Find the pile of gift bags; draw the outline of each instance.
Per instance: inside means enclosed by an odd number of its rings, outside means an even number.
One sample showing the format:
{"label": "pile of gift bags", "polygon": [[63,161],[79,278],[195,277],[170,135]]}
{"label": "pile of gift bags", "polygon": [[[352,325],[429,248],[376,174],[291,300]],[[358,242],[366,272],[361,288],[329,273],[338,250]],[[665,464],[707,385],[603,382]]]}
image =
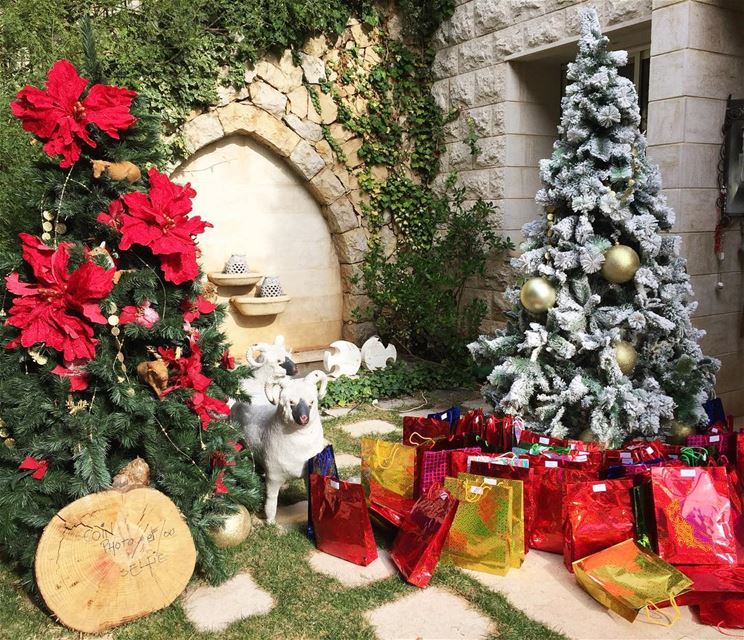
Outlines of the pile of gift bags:
{"label": "pile of gift bags", "polygon": [[[744,493],[744,434],[733,433],[731,419],[715,420],[705,433],[694,435],[685,446],[671,446],[659,440],[630,440],[621,449],[606,450],[596,443],[558,439],[531,432],[510,416],[498,417],[476,410],[463,414],[457,408],[425,418],[405,418],[402,442],[365,438],[361,444],[362,468],[361,485],[341,481],[326,451],[310,463],[310,524],[319,549],[359,564],[371,562],[377,555],[370,516],[397,529],[390,557],[410,584],[425,587],[439,562],[500,575],[520,567],[530,548],[562,554],[566,569],[574,573],[579,584],[599,602],[631,621],[644,609],[651,620],[672,621],[679,604],[697,605],[702,621],[724,627],[744,627],[744,523],[741,497]],[[673,614],[661,616],[665,607]]]}

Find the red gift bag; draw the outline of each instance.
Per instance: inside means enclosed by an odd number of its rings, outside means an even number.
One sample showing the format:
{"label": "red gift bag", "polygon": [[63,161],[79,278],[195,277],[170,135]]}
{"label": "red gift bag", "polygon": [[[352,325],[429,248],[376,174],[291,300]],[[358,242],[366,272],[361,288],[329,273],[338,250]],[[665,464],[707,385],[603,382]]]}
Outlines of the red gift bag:
{"label": "red gift bag", "polygon": [[564,508],[565,514],[563,531],[564,535],[564,565],[572,572],[572,563],[578,560],[635,536],[631,491],[633,479],[621,479],[572,483],[568,483],[565,488]]}
{"label": "red gift bag", "polygon": [[457,510],[458,502],[453,496],[439,485],[433,485],[415,504],[411,512],[403,520],[392,547],[390,557],[409,583],[419,587],[425,587],[432,577]]}
{"label": "red gift bag", "polygon": [[568,440],[557,438],[536,433],[525,429],[521,433],[519,440],[519,444],[538,444],[543,446],[556,447],[568,447]]}
{"label": "red gift bag", "polygon": [[715,565],[736,563],[736,544],[733,530],[732,513],[726,469],[722,467],[680,467],[676,468],[658,467],[651,470],[652,486],[656,518],[659,555],[668,562],[674,564],[704,564]]}
{"label": "red gift bag", "polygon": [[596,479],[596,473],[587,470],[577,469],[569,469],[561,467],[559,461],[547,461],[533,467],[533,474],[531,494],[534,503],[533,508],[533,517],[530,528],[529,541],[530,548],[563,554],[563,501],[564,485],[568,482],[575,482]]}
{"label": "red gift bag", "polygon": [[449,420],[432,417],[418,417],[404,416],[403,421],[403,444],[409,446],[417,446],[450,437],[451,426]]}
{"label": "red gift bag", "polygon": [[378,557],[377,548],[372,530],[364,492],[361,484],[355,484],[312,473],[310,479],[312,502],[312,518],[317,548],[321,551],[359,565],[366,566]]}

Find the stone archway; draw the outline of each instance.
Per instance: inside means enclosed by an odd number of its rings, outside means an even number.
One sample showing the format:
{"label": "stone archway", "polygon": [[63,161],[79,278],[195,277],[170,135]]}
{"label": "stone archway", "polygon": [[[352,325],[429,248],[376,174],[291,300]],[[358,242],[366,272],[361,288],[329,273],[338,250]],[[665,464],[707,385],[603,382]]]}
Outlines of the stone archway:
{"label": "stone archway", "polygon": [[[363,288],[353,280],[367,249],[367,234],[361,223],[359,190],[351,188],[349,174],[345,166],[337,163],[329,144],[325,141],[319,124],[290,112],[282,114],[275,107],[273,113],[249,101],[233,101],[198,115],[185,124],[182,133],[187,151],[192,155],[204,147],[229,136],[242,135],[249,136],[279,156],[304,183],[320,207],[327,224],[340,265],[343,291],[343,338],[358,342],[372,333],[373,327],[368,323],[355,323],[352,310],[366,301]],[[335,119],[335,107],[331,115],[321,114],[327,120]],[[262,83],[266,87],[281,97],[281,93]],[[284,108],[275,101],[274,106]]]}

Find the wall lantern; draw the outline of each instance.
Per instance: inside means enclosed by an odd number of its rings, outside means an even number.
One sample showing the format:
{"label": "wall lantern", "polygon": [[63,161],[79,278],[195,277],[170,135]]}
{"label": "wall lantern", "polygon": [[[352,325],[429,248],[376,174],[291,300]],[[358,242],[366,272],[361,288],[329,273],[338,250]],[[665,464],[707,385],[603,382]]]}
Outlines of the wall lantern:
{"label": "wall lantern", "polygon": [[728,96],[723,132],[724,137],[721,161],[719,168],[720,193],[721,197],[719,202],[722,220],[731,217],[744,216],[744,100],[735,100]]}

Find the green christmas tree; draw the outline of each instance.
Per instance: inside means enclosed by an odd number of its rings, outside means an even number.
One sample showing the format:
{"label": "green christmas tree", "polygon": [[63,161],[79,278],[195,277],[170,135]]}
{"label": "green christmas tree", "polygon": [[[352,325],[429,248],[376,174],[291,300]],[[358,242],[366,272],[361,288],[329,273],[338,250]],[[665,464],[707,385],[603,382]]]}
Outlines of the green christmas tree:
{"label": "green christmas tree", "polygon": [[24,129],[34,135],[40,157],[31,182],[18,188],[30,195],[25,218],[10,223],[22,232],[17,249],[0,257],[3,320],[0,339],[0,548],[31,578],[35,549],[43,528],[60,508],[84,495],[110,488],[114,474],[139,455],[151,466],[151,485],[168,495],[185,515],[198,551],[198,568],[214,582],[227,578],[223,554],[212,542],[208,532],[240,503],[253,511],[261,501],[261,486],[249,452],[240,446],[241,431],[227,419],[227,397],[242,399],[238,383],[248,372],[235,366],[220,326],[225,310],[208,301],[201,287],[196,237],[209,224],[191,213],[192,188],[175,184],[157,170],[158,124],[147,112],[145,100],[132,91],[103,83],[89,32],[85,42],[87,64],[81,75],[68,60],[57,61],[49,73],[45,88],[24,87],[10,107]]}
{"label": "green christmas tree", "polygon": [[551,158],[541,162],[540,171],[544,186],[536,196],[546,215],[524,226],[523,254],[512,262],[525,276],[506,296],[513,305],[506,328],[494,337],[483,337],[469,347],[478,361],[494,366],[484,393],[499,410],[521,416],[531,429],[559,437],[577,437],[588,428],[602,442],[617,445],[631,435],[651,436],[664,435],[675,420],[687,425],[704,425],[707,419],[702,405],[710,396],[719,362],[704,356],[697,342],[705,333],[694,328],[689,318],[695,306],[684,259],[679,255],[679,238],[660,233],[671,228],[675,217],[662,194],[658,168],[647,159],[635,87],[617,71],[628,61],[626,51],[608,51],[608,40],[601,32],[596,12],[592,8],[582,13],[578,57],[570,66],[558,139]]}

